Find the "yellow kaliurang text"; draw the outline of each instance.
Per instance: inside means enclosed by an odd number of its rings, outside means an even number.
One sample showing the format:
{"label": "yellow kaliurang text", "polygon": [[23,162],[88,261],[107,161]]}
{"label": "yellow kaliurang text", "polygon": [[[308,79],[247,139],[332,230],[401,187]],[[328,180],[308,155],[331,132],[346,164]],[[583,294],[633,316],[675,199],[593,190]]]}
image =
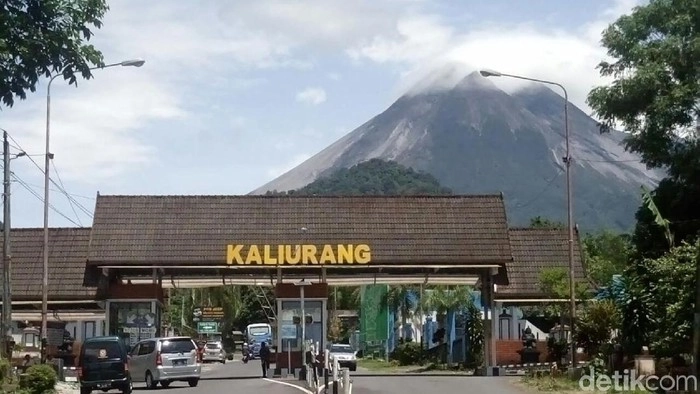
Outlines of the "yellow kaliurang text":
{"label": "yellow kaliurang text", "polygon": [[227,264],[250,265],[296,265],[300,264],[323,265],[331,265],[368,264],[371,260],[371,249],[367,244],[349,245],[340,244],[336,245],[324,245],[320,248],[315,245],[238,245],[232,244],[227,246]]}

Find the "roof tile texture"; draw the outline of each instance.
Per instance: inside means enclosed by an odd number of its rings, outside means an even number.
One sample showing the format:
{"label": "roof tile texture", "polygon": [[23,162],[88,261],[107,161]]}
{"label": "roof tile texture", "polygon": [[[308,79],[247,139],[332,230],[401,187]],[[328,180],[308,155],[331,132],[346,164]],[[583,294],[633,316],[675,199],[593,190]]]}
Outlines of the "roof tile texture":
{"label": "roof tile texture", "polygon": [[[568,229],[550,228],[513,228],[509,230],[511,248],[513,255],[513,263],[508,266],[508,272],[509,286],[498,286],[497,294],[506,295],[517,295],[525,297],[529,296],[538,297],[543,295],[539,288],[541,272],[545,269],[559,267],[568,270],[569,253],[568,244]],[[581,255],[581,247],[578,232],[574,232],[574,270],[576,281],[585,281]]]}
{"label": "roof tile texture", "polygon": [[89,258],[91,263],[104,264],[118,262],[122,264],[177,263],[225,264],[227,244],[317,244],[369,244],[372,249],[372,264],[465,263],[506,262],[511,260],[504,203],[500,195],[474,196],[372,196],[350,197],[302,196],[97,196]]}
{"label": "roof tile texture", "polygon": [[[71,299],[92,299],[95,295],[95,287],[83,287],[83,281],[88,251],[90,232],[90,228],[51,228],[49,234],[49,285],[48,292],[50,298]],[[20,228],[11,230],[11,261],[12,265],[11,286],[13,300],[32,300],[41,299],[43,272],[43,247],[44,233],[42,228]],[[0,250],[4,252],[2,242],[0,242]]]}

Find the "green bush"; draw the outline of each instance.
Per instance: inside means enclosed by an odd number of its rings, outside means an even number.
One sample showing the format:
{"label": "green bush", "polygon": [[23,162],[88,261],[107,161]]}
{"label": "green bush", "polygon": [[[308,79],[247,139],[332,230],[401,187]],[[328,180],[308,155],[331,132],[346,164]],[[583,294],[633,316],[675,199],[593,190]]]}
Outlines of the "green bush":
{"label": "green bush", "polygon": [[9,360],[5,359],[0,359],[0,382],[5,382],[11,375],[12,367]]}
{"label": "green bush", "polygon": [[43,394],[53,391],[58,379],[57,374],[52,365],[42,364],[34,365],[28,368],[25,375],[20,382],[20,387],[27,390],[30,394]]}
{"label": "green bush", "polygon": [[423,352],[420,343],[412,342],[406,342],[397,346],[391,356],[392,359],[397,361],[401,366],[410,365],[415,365],[423,363],[424,357]]}

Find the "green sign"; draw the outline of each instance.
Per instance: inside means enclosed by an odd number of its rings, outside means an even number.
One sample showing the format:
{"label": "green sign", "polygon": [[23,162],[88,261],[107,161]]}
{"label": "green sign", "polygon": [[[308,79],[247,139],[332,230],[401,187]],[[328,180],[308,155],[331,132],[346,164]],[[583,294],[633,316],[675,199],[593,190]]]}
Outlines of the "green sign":
{"label": "green sign", "polygon": [[388,339],[388,309],[386,303],[386,297],[388,290],[388,286],[384,285],[368,285],[363,287],[362,295],[360,320],[361,340],[365,342],[384,341]]}
{"label": "green sign", "polygon": [[198,333],[203,334],[208,334],[219,333],[219,323],[217,322],[198,322],[197,325],[197,329]]}

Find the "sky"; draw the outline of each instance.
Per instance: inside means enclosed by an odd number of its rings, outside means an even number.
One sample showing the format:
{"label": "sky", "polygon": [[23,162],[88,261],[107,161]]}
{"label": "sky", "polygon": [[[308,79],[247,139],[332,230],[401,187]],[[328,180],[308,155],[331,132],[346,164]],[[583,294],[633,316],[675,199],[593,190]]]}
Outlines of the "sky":
{"label": "sky", "polygon": [[[466,72],[484,68],[560,82],[566,86],[573,103],[590,113],[584,97],[592,87],[609,82],[601,79],[595,67],[607,55],[599,40],[605,27],[638,3],[634,0],[391,0],[255,1],[233,0],[112,0],[103,24],[91,42],[103,52],[106,64],[137,58],[146,60],[142,67],[112,67],[94,71],[92,80],[79,80],[77,88],[58,77],[51,86],[51,135],[52,171],[50,227],[91,226],[96,194],[246,194],[297,165],[378,114],[446,64],[460,64]],[[13,227],[43,227],[43,158],[45,143],[47,80],[42,80],[34,93],[1,112],[0,127],[10,132],[13,154],[23,149],[28,155],[12,160],[11,220]],[[493,81],[509,90],[520,86],[502,78]]]}

